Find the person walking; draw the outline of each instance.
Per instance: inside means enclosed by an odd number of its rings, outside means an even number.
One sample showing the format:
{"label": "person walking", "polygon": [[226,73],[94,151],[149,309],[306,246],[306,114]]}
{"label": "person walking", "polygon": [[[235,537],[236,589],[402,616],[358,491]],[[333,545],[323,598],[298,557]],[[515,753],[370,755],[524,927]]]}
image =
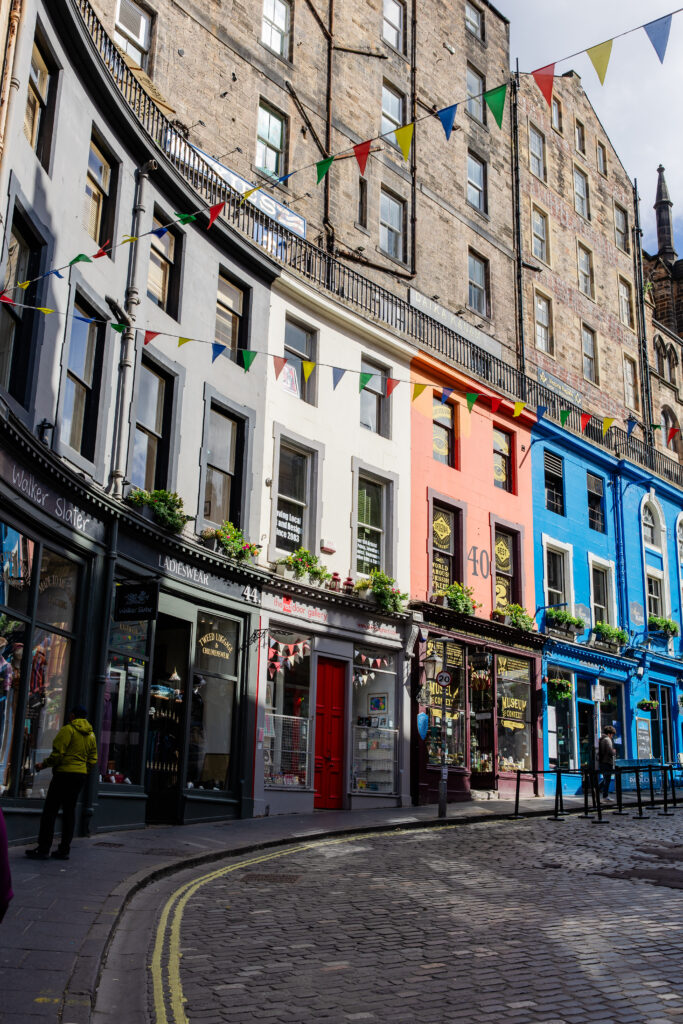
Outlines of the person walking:
{"label": "person walking", "polygon": [[603,734],[599,741],[598,756],[598,767],[602,777],[600,785],[600,790],[604,800],[612,800],[609,796],[609,791],[612,775],[614,774],[616,763],[616,750],[613,742],[613,738],[616,734],[615,727],[608,725],[603,728]]}
{"label": "person walking", "polygon": [[26,856],[33,859],[47,859],[50,855],[57,815],[61,806],[62,812],[62,828],[59,846],[51,855],[55,859],[68,860],[75,826],[75,810],[78,797],[88,773],[97,763],[97,749],[92,727],[87,718],[87,709],[79,704],[70,711],[68,723],[55,736],[50,756],[34,766],[37,772],[49,766],[53,767],[53,774],[45,800],[40,823],[38,847],[26,851]]}

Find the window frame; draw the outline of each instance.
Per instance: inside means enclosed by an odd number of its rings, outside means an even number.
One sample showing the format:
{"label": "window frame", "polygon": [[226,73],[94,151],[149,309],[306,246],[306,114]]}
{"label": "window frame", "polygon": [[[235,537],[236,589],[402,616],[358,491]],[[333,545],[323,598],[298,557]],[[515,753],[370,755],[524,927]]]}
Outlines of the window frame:
{"label": "window frame", "polygon": [[[147,300],[174,320],[179,322],[182,290],[182,282],[184,262],[185,238],[184,233],[174,226],[170,226],[160,240],[156,235],[152,234],[150,240],[150,250],[146,296]],[[153,250],[157,255],[159,260],[168,266],[168,275],[165,300],[163,304],[158,302],[150,293],[149,286]],[[160,207],[155,206],[153,212],[153,227],[158,221],[158,227],[167,226],[171,219]],[[160,244],[162,240],[168,234],[173,240],[173,258],[169,259],[165,254]]]}
{"label": "window frame", "polygon": [[[546,140],[545,134],[533,123],[529,121],[529,137],[528,141],[529,147],[529,167],[531,174],[539,180],[545,183],[547,179]],[[540,174],[534,168],[534,159],[539,160],[538,154],[535,153],[532,143],[534,135],[538,136],[541,144],[540,165]]]}
{"label": "window frame", "polygon": [[[395,137],[394,132],[405,124],[406,95],[388,79],[382,78],[380,136],[395,149],[400,151],[399,144]],[[399,120],[394,119],[393,114],[389,113],[385,107],[385,96],[398,101],[399,111]]]}
{"label": "window frame", "polygon": [[[534,336],[536,349],[553,358],[554,358],[554,340],[553,307],[552,298],[537,289],[534,289]],[[538,318],[538,300],[540,299],[547,304],[548,315],[548,325],[541,324]],[[548,347],[539,346],[538,341],[538,331],[539,326],[547,328],[548,343]]]}
{"label": "window frame", "polygon": [[[250,513],[254,490],[254,477],[252,461],[253,439],[257,417],[256,410],[237,402],[205,382],[203,395],[202,440],[200,455],[198,499],[195,532],[200,535],[202,530],[214,524],[204,517],[204,502],[208,473],[208,440],[211,408],[215,408],[239,423],[241,431],[242,450],[236,449],[235,474],[237,476],[239,462],[241,493],[239,497],[239,525],[248,537]],[[178,400],[184,380],[184,376],[176,385],[176,407],[174,411],[174,428],[172,432],[172,451],[178,451],[180,420],[178,413]],[[169,468],[169,474],[175,488],[173,476],[177,471],[177,459],[172,458]]]}
{"label": "window frame", "polygon": [[358,181],[358,199],[356,227],[361,229],[367,233],[368,229],[368,179],[364,176],[359,174]]}
{"label": "window frame", "polygon": [[[468,248],[468,287],[467,308],[483,318],[491,320],[490,270],[490,264],[488,259],[487,259],[471,248]],[[475,288],[482,292],[484,299],[484,313],[478,307],[471,304],[470,298],[473,282],[470,272],[470,260],[473,259],[482,265],[484,272],[484,286],[480,286],[478,282],[474,281]]]}
{"label": "window frame", "polygon": [[279,33],[280,31],[277,25],[271,20],[267,19],[265,7],[266,0],[263,0],[261,19],[261,32],[259,38],[261,45],[271,53],[283,60],[291,64],[292,60],[293,18],[293,3],[289,0],[273,0],[274,4],[281,3],[286,10],[286,25],[285,30],[281,34],[284,41],[284,47],[280,49],[275,49],[264,40],[263,36],[266,23],[270,26],[271,32],[271,39],[273,30]]}
{"label": "window frame", "polygon": [[[598,173],[606,179],[608,176],[607,153],[606,145],[599,139],[596,139],[596,165]],[[602,155],[602,162],[603,166],[601,168],[601,153]]]}
{"label": "window frame", "polygon": [[434,560],[434,551],[444,550],[433,547],[433,522],[435,508],[440,508],[449,513],[453,514],[453,551],[451,555],[453,571],[453,582],[464,582],[467,504],[456,500],[429,487],[427,494],[428,504],[428,595],[434,592],[433,568]]}
{"label": "window frame", "polygon": [[[319,339],[318,329],[294,317],[286,315],[284,324],[283,339],[283,355],[289,360],[288,352],[302,363],[305,361],[317,363],[317,355]],[[301,375],[296,377],[300,393],[296,395],[289,389],[284,386],[284,376],[280,374],[280,379],[284,391],[292,397],[309,405],[317,406],[317,379],[318,375],[314,369],[306,382],[301,366]],[[287,330],[288,326],[305,334],[310,348],[310,352],[305,353],[306,359],[302,358],[302,350],[297,350],[292,343],[287,341]]]}
{"label": "window frame", "polygon": [[[574,211],[585,220],[590,221],[591,217],[590,208],[590,188],[588,175],[585,171],[576,165],[573,165],[573,172]],[[577,189],[577,179],[583,180],[585,187],[585,195],[582,195]],[[579,200],[584,208],[585,206],[585,212],[579,208]]]}
{"label": "window frame", "polygon": [[[546,510],[563,517],[566,517],[566,508],[564,478],[564,459],[551,449],[544,449],[544,506]],[[548,479],[549,475],[560,482],[560,499],[556,500],[558,489],[549,487]],[[559,472],[551,465],[548,456],[552,459],[556,459],[560,465]],[[549,505],[549,490],[551,490],[553,496]]]}
{"label": "window frame", "polygon": [[[605,494],[605,478],[588,470],[586,471],[587,505],[588,525],[590,529],[602,534],[607,534],[607,528]],[[591,478],[595,481],[599,481],[600,491],[595,486],[591,489]],[[599,517],[595,512],[596,498],[599,499]],[[594,521],[602,525],[595,525],[591,518],[591,513],[594,513]],[[591,498],[593,498],[593,504],[591,504]]]}
{"label": "window frame", "polygon": [[[466,200],[468,205],[482,214],[488,216],[488,168],[487,161],[478,156],[473,150],[467,149],[467,179]],[[470,174],[470,161],[477,165],[481,170],[482,181],[481,185],[472,178]],[[470,200],[470,189],[476,191],[481,203],[475,203]]]}
{"label": "window frame", "polygon": [[[492,425],[492,450],[494,470],[493,475],[493,481],[494,487],[507,493],[514,494],[517,492],[516,467],[516,434],[495,422]],[[497,455],[501,457],[507,465],[507,487],[497,483],[495,469],[496,457]],[[496,446],[496,433],[504,435],[507,438],[509,450],[508,454],[499,451]]]}
{"label": "window frame", "polygon": [[543,588],[544,602],[546,606],[557,605],[556,601],[551,603],[548,582],[548,554],[551,553],[559,556],[563,561],[564,584],[564,610],[574,615],[575,601],[573,564],[574,556],[574,545],[570,543],[561,541],[555,536],[543,533],[541,538],[543,555]]}
{"label": "window frame", "polygon": [[[553,94],[551,105],[551,126],[558,134],[563,135],[563,111],[561,101]],[[557,118],[554,116],[557,110]]]}
{"label": "window frame", "polygon": [[[622,353],[622,367],[624,382],[624,403],[626,407],[637,413],[640,411],[640,402],[638,378],[638,369],[636,361],[633,357],[625,353]],[[629,404],[629,400],[627,385],[626,365],[630,365],[633,370],[633,392],[634,400],[633,404]]]}
{"label": "window frame", "polygon": [[[619,319],[622,324],[631,330],[635,329],[634,311],[633,302],[633,288],[629,280],[621,275],[617,275],[618,297]],[[627,319],[623,319],[625,310],[627,315]]]}
{"label": "window frame", "polygon": [[[383,184],[380,187],[379,243],[379,251],[387,257],[405,266],[407,249],[407,202]],[[401,233],[397,234],[395,228],[382,218],[382,201],[383,197],[396,204],[400,210],[401,218]],[[392,252],[382,244],[382,233],[383,229],[399,237],[401,251],[399,256]]]}
{"label": "window frame", "polygon": [[[630,254],[629,223],[628,210],[618,202],[614,201],[613,208],[615,235],[615,244],[618,249],[626,254]],[[620,213],[623,214],[624,224],[624,229],[623,233],[624,245],[622,246],[619,240],[622,234],[619,230],[618,223]]]}
{"label": "window frame", "polygon": [[[91,233],[82,218],[81,224],[85,232],[98,246],[102,246],[109,240],[114,240],[117,233],[116,226],[119,203],[118,196],[120,163],[104,141],[101,133],[93,123],[89,140],[85,168],[86,187],[89,181],[103,196],[99,222],[99,231],[96,239]],[[90,150],[93,146],[109,167],[109,185],[104,194],[89,171]],[[105,254],[105,258],[113,260],[116,249],[112,246]]]}
{"label": "window frame", "polygon": [[29,93],[32,89],[31,80],[31,72],[33,49],[37,50],[47,72],[47,84],[45,96],[39,98],[40,113],[38,126],[33,144],[28,138],[24,129],[24,136],[43,169],[50,175],[53,150],[53,142],[61,66],[39,21],[37,21],[31,54],[26,97],[26,107],[28,107]]}
{"label": "window frame", "polygon": [[[598,336],[597,332],[582,320],[581,325],[581,343],[582,371],[584,379],[589,382],[598,387],[600,386],[600,366]],[[587,336],[591,337],[593,345],[593,352],[592,359],[594,370],[594,376],[591,376],[586,373],[586,359],[590,358],[586,352],[585,344]]]}
{"label": "window frame", "polygon": [[[388,0],[394,3],[400,10],[400,25],[396,26],[387,16],[386,10],[387,4],[387,0],[383,0],[382,13],[382,28],[381,37],[384,42],[401,55],[405,55],[406,49],[406,6],[403,0]],[[385,28],[389,24],[393,30],[397,31],[398,37],[398,46],[385,34]]]}
{"label": "window frame", "polygon": [[[667,617],[667,607],[665,590],[663,573],[650,565],[646,566],[645,581],[646,613],[648,617],[651,615],[659,617]],[[655,595],[650,593],[650,582],[657,584],[659,589],[658,600],[660,604],[659,609],[651,609],[651,597]]]}
{"label": "window frame", "polygon": [[117,33],[137,51],[141,51],[143,55],[143,60],[135,63],[144,71],[149,70],[154,24],[154,12],[136,0],[129,0],[133,6],[139,10],[142,17],[147,19],[148,31],[146,50],[139,39],[133,38],[132,33],[119,21],[121,0],[117,0],[116,12],[114,18],[114,29],[112,35],[114,42],[125,52],[127,56],[132,57],[131,53],[115,39]]}
{"label": "window frame", "polygon": [[[178,453],[174,451],[174,424],[177,401],[177,376],[165,366],[148,351],[142,353],[136,367],[135,381],[140,381],[143,370],[153,373],[163,381],[164,389],[161,435],[143,426],[141,432],[156,435],[160,440],[160,459],[158,453],[155,468],[155,477],[153,489],[175,490],[175,479],[171,482],[170,478],[172,461],[177,463],[177,458],[171,458]],[[139,422],[139,390],[134,387],[134,397],[131,421],[131,441],[127,475],[130,479],[133,474],[133,462],[136,436]],[[145,486],[133,484],[133,486]]]}
{"label": "window frame", "polygon": [[[536,204],[532,204],[531,211],[531,230],[532,252],[533,257],[550,266],[550,222],[548,214],[540,207]],[[535,221],[536,215],[539,217],[543,225],[544,231],[543,235],[538,234],[536,230]],[[538,239],[541,242],[545,253],[541,256],[536,250],[536,243]]]}
{"label": "window frame", "polygon": [[[10,364],[8,387],[2,389],[3,398],[10,406],[19,418],[27,422],[28,410],[32,407],[37,383],[35,371],[41,355],[43,340],[47,326],[45,317],[39,317],[35,309],[3,303],[2,313],[19,333],[19,345],[14,334]],[[52,239],[45,228],[28,212],[30,208],[18,192],[14,176],[10,182],[10,199],[7,217],[7,239],[16,231],[28,250],[27,279],[33,281],[22,295],[21,302],[30,307],[43,305],[46,279],[41,276],[49,265],[53,247]],[[14,287],[8,277],[9,243],[6,243],[2,257],[3,286],[7,281],[7,287]]]}
{"label": "window frame", "polygon": [[276,539],[277,527],[277,510],[279,495],[280,451],[283,445],[291,450],[308,457],[308,475],[309,501],[306,521],[303,531],[302,545],[314,553],[319,550],[321,533],[322,481],[325,446],[295,433],[284,424],[273,423],[273,470],[271,480],[271,512],[267,554],[268,560],[274,562],[290,553],[287,549],[277,547]]}
{"label": "window frame", "polygon": [[[68,336],[65,340],[65,373],[62,384],[63,390],[59,421],[59,434],[62,447],[74,453],[87,462],[94,463],[98,428],[99,412],[101,405],[100,397],[102,389],[105,340],[107,325],[98,322],[96,311],[78,295],[74,299],[74,314],[64,326],[69,328]],[[92,317],[95,322],[85,325],[89,344],[93,345],[91,377],[89,382],[70,365],[72,340],[76,316]],[[76,447],[63,431],[66,418],[65,407],[69,383],[85,392],[81,440],[80,447]],[[69,423],[73,423],[76,402],[74,402]],[[102,412],[106,418],[107,410],[102,406]]]}
{"label": "window frame", "polygon": [[[377,431],[363,423],[359,416],[360,427],[379,436],[387,438],[391,438],[391,396],[387,397],[386,392],[386,383],[391,374],[390,368],[383,364],[379,363],[371,357],[361,354],[361,373],[372,372],[373,376],[366,386],[359,394],[360,407],[362,411],[363,397],[367,393],[375,395],[377,412]],[[375,383],[374,377],[379,377],[379,388],[371,386]]]}
{"label": "window frame", "polygon": [[[441,398],[437,399],[437,391],[441,390],[443,395],[443,389],[432,389],[432,459],[450,468],[458,468],[458,405],[448,399],[442,403]],[[447,462],[435,457],[434,450],[434,428],[437,424],[448,436],[449,452]],[[451,427],[445,425],[434,418],[434,409],[437,404],[441,406],[448,407],[451,413]]]}
{"label": "window frame", "polygon": [[394,577],[397,564],[397,553],[396,549],[398,528],[397,517],[399,475],[378,468],[365,462],[356,456],[352,456],[351,462],[352,470],[351,544],[351,556],[350,563],[352,575],[363,576],[357,572],[358,552],[357,546],[358,530],[358,495],[360,479],[364,478],[383,487],[383,538],[383,556],[385,564],[381,565],[382,571]]}
{"label": "window frame", "polygon": [[[593,253],[591,249],[582,242],[577,239],[577,268],[578,288],[581,294],[595,302],[595,281]],[[588,257],[588,273],[581,267],[581,259],[584,254]],[[585,290],[582,284],[582,277],[587,277],[589,284],[589,291]]]}
{"label": "window frame", "polygon": [[[482,43],[486,42],[485,21],[484,11],[477,5],[471,2],[471,0],[466,0],[465,5],[465,27],[467,32]],[[477,24],[477,31],[473,30],[470,25],[469,12],[470,9],[475,12],[478,17],[476,20]]]}
{"label": "window frame", "polygon": [[512,603],[524,604],[524,595],[526,591],[526,581],[524,560],[522,556],[525,546],[525,528],[522,524],[509,521],[490,513],[489,519],[491,562],[490,568],[491,584],[491,608],[497,610],[496,592],[497,582],[496,535],[498,531],[510,534],[512,539],[513,570],[512,579]]}
{"label": "window frame", "polygon": [[576,152],[585,157],[586,155],[586,134],[585,123],[575,116],[575,125],[574,140]]}
{"label": "window frame", "polygon": [[[288,165],[289,121],[287,115],[262,96],[259,96],[257,108],[256,142],[254,164],[256,171],[271,181],[275,180],[287,173]],[[261,109],[280,122],[281,126],[281,148],[277,149],[268,139],[262,138],[259,133],[259,123]],[[275,172],[269,170],[265,165],[258,162],[259,145],[264,146],[265,152],[272,151],[278,154],[278,166]]]}
{"label": "window frame", "polygon": [[[589,551],[588,558],[590,594],[590,605],[593,627],[597,621],[603,621],[610,625],[614,626],[618,625],[617,616],[615,577],[615,562],[602,558]],[[606,588],[606,604],[607,618],[598,620],[596,613],[594,575],[596,570],[605,574]]]}
{"label": "window frame", "polygon": [[[468,115],[478,124],[485,127],[487,123],[486,104],[484,100],[484,94],[486,91],[486,77],[468,62],[466,66],[466,84],[465,91],[466,95],[465,108]],[[478,91],[473,93],[469,92],[469,77],[470,73],[478,79],[480,86],[477,86]],[[472,109],[473,105],[480,112],[480,116]]]}
{"label": "window frame", "polygon": [[[251,288],[239,279],[221,264],[217,267],[216,290],[216,313],[214,327],[214,341],[219,344],[224,344],[217,339],[218,308],[230,314],[233,324],[237,323],[235,342],[234,346],[228,346],[228,353],[231,360],[236,361],[238,352],[248,347],[251,316]],[[219,287],[221,279],[234,288],[241,294],[242,308],[239,314],[234,311],[226,303],[221,301]]]}

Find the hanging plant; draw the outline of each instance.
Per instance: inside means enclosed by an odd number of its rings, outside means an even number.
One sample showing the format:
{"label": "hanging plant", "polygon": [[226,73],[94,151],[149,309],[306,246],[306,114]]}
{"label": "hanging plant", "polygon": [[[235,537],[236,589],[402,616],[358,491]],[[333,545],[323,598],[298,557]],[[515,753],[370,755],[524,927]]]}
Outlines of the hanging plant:
{"label": "hanging plant", "polygon": [[659,702],[655,700],[649,699],[643,699],[637,703],[637,708],[644,711],[653,712],[657,710],[659,706]]}
{"label": "hanging plant", "polygon": [[548,699],[553,702],[558,702],[572,699],[573,694],[573,686],[571,681],[566,679],[556,677],[548,679]]}

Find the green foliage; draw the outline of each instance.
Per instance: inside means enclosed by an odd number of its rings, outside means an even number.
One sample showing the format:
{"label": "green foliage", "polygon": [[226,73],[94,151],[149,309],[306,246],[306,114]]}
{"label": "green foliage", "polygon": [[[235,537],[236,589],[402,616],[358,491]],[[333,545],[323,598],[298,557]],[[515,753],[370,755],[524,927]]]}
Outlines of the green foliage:
{"label": "green foliage", "polygon": [[533,629],[534,621],[533,617],[528,614],[525,608],[518,604],[511,603],[506,606],[504,610],[504,615],[510,619],[510,624],[515,628],[526,631],[530,631]]}
{"label": "green foliage", "polygon": [[375,569],[371,573],[369,578],[356,581],[353,589],[359,591],[370,589],[378,605],[386,612],[402,612],[404,603],[408,598],[408,593],[402,593],[395,585],[396,580],[380,570]]}
{"label": "green foliage", "polygon": [[277,564],[283,564],[292,569],[296,578],[300,579],[307,575],[316,580],[322,580],[328,577],[326,568],[320,561],[319,557],[306,549],[302,547],[297,549],[289,555],[279,560]]}
{"label": "green foliage", "polygon": [[610,624],[598,621],[594,625],[593,630],[596,636],[604,642],[613,644],[622,645],[628,643],[628,635],[626,631],[618,627],[612,626]]}
{"label": "green foliage", "polygon": [[183,508],[183,500],[176,492],[172,492],[162,489],[154,490],[150,492],[143,489],[135,489],[129,493],[125,500],[134,507],[140,508],[145,505],[149,506],[153,512],[155,521],[164,528],[176,533],[181,532],[187,522],[195,518],[185,514]]}
{"label": "green foliage", "polygon": [[227,556],[238,561],[244,561],[258,556],[261,546],[247,541],[241,530],[228,521],[224,521],[220,526],[214,529],[205,529],[201,535],[203,539],[214,539],[218,541]]}
{"label": "green foliage", "polygon": [[648,618],[648,628],[653,631],[664,633],[668,637],[673,637],[679,635],[679,627],[673,620],[663,617],[659,617],[651,614]]}
{"label": "green foliage", "polygon": [[547,624],[553,626],[573,626],[581,630],[585,630],[585,622],[581,617],[574,616],[564,609],[558,608],[547,608],[545,614]]}
{"label": "green foliage", "polygon": [[550,678],[548,681],[548,699],[553,702],[557,702],[571,699],[573,695],[573,686],[571,681],[563,678]]}
{"label": "green foliage", "polygon": [[641,710],[652,712],[656,711],[659,706],[659,702],[655,700],[647,699],[640,700],[637,705],[637,708]]}
{"label": "green foliage", "polygon": [[449,587],[442,591],[437,592],[437,596],[445,596],[449,607],[456,612],[467,615],[472,615],[480,605],[474,600],[473,595],[474,591],[472,587],[467,587],[458,582],[453,582]]}

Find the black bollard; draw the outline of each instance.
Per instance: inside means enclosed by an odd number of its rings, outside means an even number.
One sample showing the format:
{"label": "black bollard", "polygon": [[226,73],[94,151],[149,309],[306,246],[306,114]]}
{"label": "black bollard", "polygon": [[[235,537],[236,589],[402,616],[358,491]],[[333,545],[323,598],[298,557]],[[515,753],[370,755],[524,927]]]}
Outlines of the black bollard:
{"label": "black bollard", "polygon": [[516,819],[522,817],[519,813],[520,790],[521,780],[521,770],[518,769],[516,773],[515,807],[513,817],[511,818]]}
{"label": "black bollard", "polygon": [[649,806],[651,810],[655,808],[654,788],[653,771],[652,765],[648,765],[649,786],[650,794],[650,802]]}
{"label": "black bollard", "polygon": [[623,799],[622,776],[622,770],[618,765],[615,769],[615,785],[617,804],[617,809],[612,813],[622,815],[628,813],[623,810]]}
{"label": "black bollard", "polygon": [[560,812],[563,816],[565,812],[563,797],[563,791],[561,771],[558,771],[557,776],[557,780],[559,784],[559,799]]}
{"label": "black bollard", "polygon": [[585,819],[589,819],[592,817],[589,813],[588,803],[589,787],[589,774],[587,769],[585,769],[583,775],[584,806],[583,817]]}
{"label": "black bollard", "polygon": [[561,771],[559,768],[556,773],[556,786],[554,810],[554,815],[547,820],[554,821],[562,821],[565,819],[560,816],[561,784]]}
{"label": "black bollard", "polygon": [[663,810],[659,812],[659,816],[673,816],[668,807],[668,768],[662,765],[661,777],[662,775],[663,797]]}
{"label": "black bollard", "polygon": [[677,807],[677,800],[675,787],[674,772],[674,766],[672,763],[669,768],[671,775],[671,789],[672,805],[674,809]]}
{"label": "black bollard", "polygon": [[650,816],[643,815],[642,795],[640,781],[640,767],[635,767],[636,788],[637,798],[638,814],[632,816],[635,818],[646,819]]}
{"label": "black bollard", "polygon": [[603,819],[598,778],[598,774],[597,770],[594,770],[594,784],[596,799],[597,819],[593,819],[593,823],[598,824],[604,824],[608,823],[606,819]]}

